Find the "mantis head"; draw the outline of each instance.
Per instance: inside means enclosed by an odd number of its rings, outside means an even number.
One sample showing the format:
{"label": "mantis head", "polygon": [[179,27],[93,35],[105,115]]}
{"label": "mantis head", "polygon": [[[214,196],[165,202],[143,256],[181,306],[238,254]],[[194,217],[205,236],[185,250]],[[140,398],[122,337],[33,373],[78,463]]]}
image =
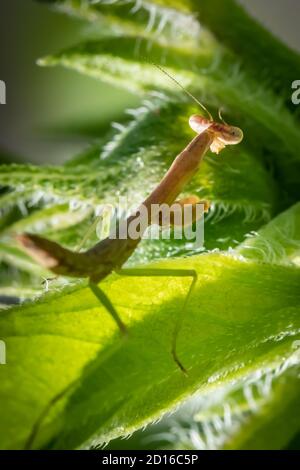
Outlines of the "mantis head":
{"label": "mantis head", "polygon": [[243,139],[243,132],[240,128],[223,123],[218,123],[214,121],[204,118],[199,115],[192,115],[189,120],[189,124],[192,129],[199,134],[207,130],[214,135],[214,140],[211,146],[211,152],[218,153],[224,148],[228,145],[236,145],[240,143]]}
{"label": "mantis head", "polygon": [[[224,120],[222,124],[215,122],[211,114],[208,110],[191,92],[186,89],[172,76],[158,64],[151,63],[156,67],[170,79],[207,113],[208,119],[198,115],[194,115],[190,117],[189,122],[190,126],[195,132],[199,134],[207,130],[213,135],[214,139],[210,148],[213,153],[218,153],[228,145],[235,145],[240,143],[243,139],[243,132],[240,128],[228,125]],[[221,110],[219,110],[219,114],[220,120],[223,120],[221,116]]]}

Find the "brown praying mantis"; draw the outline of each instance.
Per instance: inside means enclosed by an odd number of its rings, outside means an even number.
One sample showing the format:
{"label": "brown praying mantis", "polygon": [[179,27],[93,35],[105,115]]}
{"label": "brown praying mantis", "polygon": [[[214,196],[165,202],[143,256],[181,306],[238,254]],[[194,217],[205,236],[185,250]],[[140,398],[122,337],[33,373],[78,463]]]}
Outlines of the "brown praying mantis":
{"label": "brown praying mantis", "polygon": [[[197,272],[193,269],[125,268],[123,266],[138,246],[147,227],[153,223],[153,219],[148,217],[138,237],[133,237],[127,232],[126,237],[106,238],[84,252],[75,252],[65,248],[57,243],[33,234],[21,234],[17,238],[24,248],[35,260],[54,274],[79,278],[88,278],[90,288],[94,294],[112,316],[123,334],[125,334],[127,330],[117,311],[108,297],[99,286],[99,282],[114,272],[120,275],[131,276],[190,277],[192,281],[175,325],[172,342],[171,353],[175,362],[182,372],[186,373],[186,370],[179,358],[176,349],[177,337],[181,327],[184,313],[197,280]],[[196,115],[190,116],[189,125],[198,134],[175,159],[171,166],[158,185],[133,214],[129,215],[126,221],[127,227],[136,222],[140,215],[142,208],[146,210],[149,215],[152,206],[159,207],[164,203],[171,207],[176,202],[179,195],[198,170],[202,160],[209,148],[216,154],[226,146],[240,143],[243,138],[243,132],[239,128],[223,123],[215,122],[211,115],[201,103],[164,70],[157,66],[163,72],[174,81],[208,113],[209,119]],[[191,203],[193,205],[201,203],[195,197],[179,200],[179,204]]]}

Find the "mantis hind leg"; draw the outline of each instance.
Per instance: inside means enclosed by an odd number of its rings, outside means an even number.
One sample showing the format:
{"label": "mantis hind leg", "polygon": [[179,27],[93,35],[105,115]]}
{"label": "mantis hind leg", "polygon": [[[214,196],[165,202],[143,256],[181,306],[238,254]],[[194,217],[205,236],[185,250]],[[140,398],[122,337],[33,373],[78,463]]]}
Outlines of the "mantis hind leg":
{"label": "mantis hind leg", "polygon": [[171,353],[175,363],[183,373],[187,375],[187,371],[178,356],[177,349],[177,343],[178,335],[181,329],[184,319],[184,314],[196,283],[198,278],[196,270],[182,269],[142,269],[132,269],[128,269],[122,269],[116,272],[118,274],[128,276],[143,277],[147,276],[151,277],[155,276],[160,277],[190,277],[192,281],[186,296],[181,310],[176,322],[175,327],[173,334],[172,343]]}
{"label": "mantis hind leg", "polygon": [[[103,215],[98,215],[95,219],[89,228],[88,228],[79,244],[77,246],[74,251],[80,253],[85,244],[91,236],[92,234],[96,229],[98,224],[103,217],[101,216]],[[44,279],[42,283],[45,287],[45,288],[46,293],[49,289],[49,284],[58,279],[59,276],[55,276],[53,277],[48,277]]]}

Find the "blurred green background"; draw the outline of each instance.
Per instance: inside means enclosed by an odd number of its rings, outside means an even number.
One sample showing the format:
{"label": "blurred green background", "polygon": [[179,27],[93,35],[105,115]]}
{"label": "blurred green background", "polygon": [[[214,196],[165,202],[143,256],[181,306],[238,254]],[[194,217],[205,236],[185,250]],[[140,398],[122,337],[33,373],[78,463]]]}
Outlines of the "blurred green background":
{"label": "blurred green background", "polygon": [[91,141],[91,136],[101,135],[103,123],[119,118],[125,107],[138,104],[134,96],[76,73],[60,68],[43,68],[36,65],[36,60],[46,54],[70,45],[76,43],[84,33],[84,24],[78,20],[52,11],[48,6],[29,0],[1,0],[0,13],[0,78],[6,82],[7,90],[7,104],[0,107],[0,149],[31,162],[51,162],[60,163],[81,149],[86,143]]}
{"label": "blurred green background", "polygon": [[[87,27],[78,20],[54,12],[46,5],[30,0],[1,0],[0,13],[0,78],[7,83],[7,104],[0,106],[0,152],[8,155],[9,160],[24,160],[36,163],[61,163],[85,147],[93,138],[101,135],[111,121],[124,119],[123,108],[135,106],[138,102],[135,96],[74,72],[58,68],[41,68],[36,65],[36,60],[42,56],[77,42]],[[265,24],[293,47],[300,49],[300,32],[298,22],[300,15],[300,2],[296,0],[239,0]],[[270,16],[270,6],[273,12]]]}

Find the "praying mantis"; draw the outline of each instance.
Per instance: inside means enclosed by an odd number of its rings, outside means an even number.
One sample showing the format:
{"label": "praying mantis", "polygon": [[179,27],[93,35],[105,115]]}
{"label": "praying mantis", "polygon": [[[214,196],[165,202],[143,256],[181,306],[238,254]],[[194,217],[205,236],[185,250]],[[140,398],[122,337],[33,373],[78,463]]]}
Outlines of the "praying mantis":
{"label": "praying mantis", "polygon": [[[123,268],[123,266],[133,253],[139,244],[146,229],[154,221],[148,217],[138,237],[132,237],[127,230],[126,237],[106,238],[84,252],[76,252],[65,248],[57,243],[37,235],[26,233],[16,236],[19,242],[28,254],[32,256],[37,262],[57,275],[88,279],[90,289],[114,319],[123,335],[127,335],[127,329],[114,306],[108,297],[99,286],[99,282],[114,272],[120,275],[130,276],[179,277],[187,277],[191,279],[191,283],[175,325],[172,342],[171,353],[176,364],[183,373],[187,374],[186,369],[179,358],[177,352],[177,338],[182,324],[185,311],[197,280],[197,272],[192,269],[163,269],[155,268],[145,269],[141,267],[133,268]],[[208,113],[209,119],[196,114],[190,117],[189,125],[198,134],[175,159],[169,169],[154,190],[126,220],[127,227],[136,222],[143,208],[149,214],[152,206],[158,207],[164,204],[171,206],[177,202],[177,198],[199,169],[202,160],[209,149],[215,153],[219,153],[225,146],[239,144],[243,138],[242,130],[226,123],[215,122],[211,115],[201,103],[164,70],[157,66],[161,70],[173,80]],[[190,202],[194,205],[201,202],[192,196],[187,200],[180,200],[179,204],[184,205],[185,201]]]}

